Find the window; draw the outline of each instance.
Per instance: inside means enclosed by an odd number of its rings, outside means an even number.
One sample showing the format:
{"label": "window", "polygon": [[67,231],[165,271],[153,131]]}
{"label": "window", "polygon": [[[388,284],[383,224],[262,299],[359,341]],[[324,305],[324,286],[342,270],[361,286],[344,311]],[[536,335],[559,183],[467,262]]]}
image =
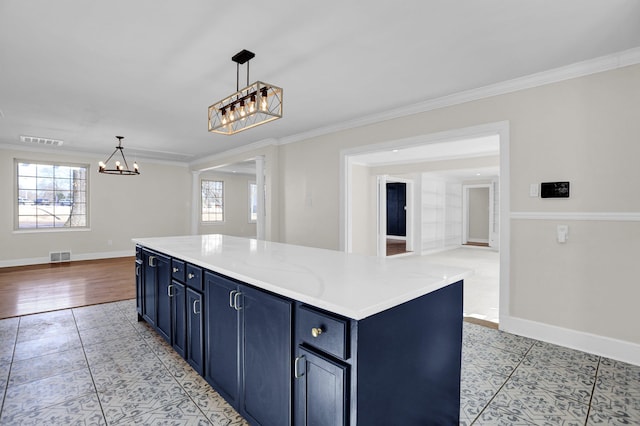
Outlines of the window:
{"label": "window", "polygon": [[249,223],[255,223],[257,220],[257,184],[254,182],[249,182]]}
{"label": "window", "polygon": [[30,161],[16,160],[17,192],[16,218],[15,229],[88,228],[88,165],[35,162]]}
{"label": "window", "polygon": [[224,222],[224,181],[202,180],[201,183],[201,212],[202,222]]}

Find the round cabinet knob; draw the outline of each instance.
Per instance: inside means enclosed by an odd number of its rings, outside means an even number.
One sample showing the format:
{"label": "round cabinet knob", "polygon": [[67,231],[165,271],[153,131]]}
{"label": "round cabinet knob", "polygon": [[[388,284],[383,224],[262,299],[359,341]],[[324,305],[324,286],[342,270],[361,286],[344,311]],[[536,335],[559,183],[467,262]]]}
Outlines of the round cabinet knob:
{"label": "round cabinet knob", "polygon": [[316,338],[320,336],[323,332],[322,328],[318,327],[315,327],[311,329],[311,333],[314,338]]}
{"label": "round cabinet knob", "polygon": [[188,274],[188,279],[191,279],[195,277],[195,275],[191,273]]}
{"label": "round cabinet knob", "polygon": [[174,267],[173,270],[174,273],[178,272],[180,270],[178,268]]}

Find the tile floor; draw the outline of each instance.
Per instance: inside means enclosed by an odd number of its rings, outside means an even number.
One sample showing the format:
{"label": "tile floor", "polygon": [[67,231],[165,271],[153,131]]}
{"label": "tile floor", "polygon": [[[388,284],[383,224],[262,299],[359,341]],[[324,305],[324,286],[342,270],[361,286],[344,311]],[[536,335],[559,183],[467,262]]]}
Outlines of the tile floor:
{"label": "tile floor", "polygon": [[[199,425],[247,425],[240,416],[230,407],[145,323],[137,323],[134,300],[126,301],[0,320],[0,425],[146,424]],[[640,367],[529,339],[465,322],[464,331],[461,394],[461,425],[553,425],[640,424]]]}

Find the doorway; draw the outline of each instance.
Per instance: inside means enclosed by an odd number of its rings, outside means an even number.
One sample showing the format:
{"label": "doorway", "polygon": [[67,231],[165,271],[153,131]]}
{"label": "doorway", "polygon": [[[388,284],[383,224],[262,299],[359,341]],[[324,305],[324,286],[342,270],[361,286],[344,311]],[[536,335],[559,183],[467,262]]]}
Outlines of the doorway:
{"label": "doorway", "polygon": [[[418,162],[455,160],[469,161],[473,158],[491,155],[498,157],[497,177],[490,179],[495,194],[494,202],[489,204],[494,209],[492,229],[488,242],[493,250],[480,250],[469,247],[467,251],[490,254],[499,257],[498,273],[495,280],[500,284],[494,284],[499,311],[496,316],[509,318],[509,275],[510,224],[508,218],[510,213],[509,132],[509,123],[505,121],[475,126],[342,150],[340,209],[342,219],[340,223],[341,239],[341,249],[351,253],[354,248],[354,240],[358,241],[358,253],[370,253],[365,247],[370,247],[379,256],[386,256],[386,246],[379,236],[386,235],[386,182],[380,172],[408,174],[414,173],[416,169],[409,166]],[[423,242],[423,234],[432,230],[424,215],[432,212],[431,208],[425,210],[423,198],[425,189],[419,178],[415,183],[415,252],[424,255],[435,253]],[[375,218],[361,218],[367,207],[376,204],[377,197],[377,240],[374,248],[366,230],[375,228]],[[377,194],[368,198],[359,196],[369,190],[368,182],[377,186]],[[370,174],[378,181],[366,181],[366,173],[362,172],[363,165],[376,172]],[[474,173],[473,177],[466,175],[461,181],[473,181],[479,173]],[[470,167],[456,167],[451,169],[452,173]],[[456,227],[462,232],[462,217]],[[381,200],[385,200],[385,209],[380,209]],[[434,167],[434,171],[444,175],[443,171]],[[463,242],[459,235],[457,245]],[[385,191],[380,189],[383,181]],[[462,199],[457,207],[462,207]],[[497,176],[491,172],[488,176]],[[408,206],[408,213],[413,209]],[[354,211],[359,212],[355,218]],[[408,237],[412,234],[407,230]],[[385,225],[382,230],[381,223]]]}
{"label": "doorway", "polygon": [[493,247],[495,239],[493,236],[494,213],[494,193],[492,184],[473,184],[471,185],[463,185],[463,245],[467,245],[485,247]]}
{"label": "doorway", "polygon": [[413,216],[412,212],[413,200],[413,184],[412,180],[385,176],[378,176],[378,255],[384,257],[405,254],[411,254],[413,250]]}

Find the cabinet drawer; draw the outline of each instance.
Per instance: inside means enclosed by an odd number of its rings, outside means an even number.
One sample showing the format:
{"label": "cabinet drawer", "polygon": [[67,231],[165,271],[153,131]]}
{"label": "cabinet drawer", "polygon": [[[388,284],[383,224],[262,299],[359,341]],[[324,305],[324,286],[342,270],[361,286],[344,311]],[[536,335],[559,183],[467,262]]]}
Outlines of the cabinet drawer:
{"label": "cabinet drawer", "polygon": [[315,310],[306,306],[301,306],[298,311],[297,324],[298,338],[309,345],[335,356],[344,359],[348,359],[348,320],[337,318]]}
{"label": "cabinet drawer", "polygon": [[186,264],[182,261],[177,259],[172,259],[172,277],[177,280],[183,283],[185,282],[185,268]]}
{"label": "cabinet drawer", "polygon": [[186,282],[187,286],[191,288],[200,292],[203,292],[203,285],[202,268],[189,264],[187,264],[186,271]]}

